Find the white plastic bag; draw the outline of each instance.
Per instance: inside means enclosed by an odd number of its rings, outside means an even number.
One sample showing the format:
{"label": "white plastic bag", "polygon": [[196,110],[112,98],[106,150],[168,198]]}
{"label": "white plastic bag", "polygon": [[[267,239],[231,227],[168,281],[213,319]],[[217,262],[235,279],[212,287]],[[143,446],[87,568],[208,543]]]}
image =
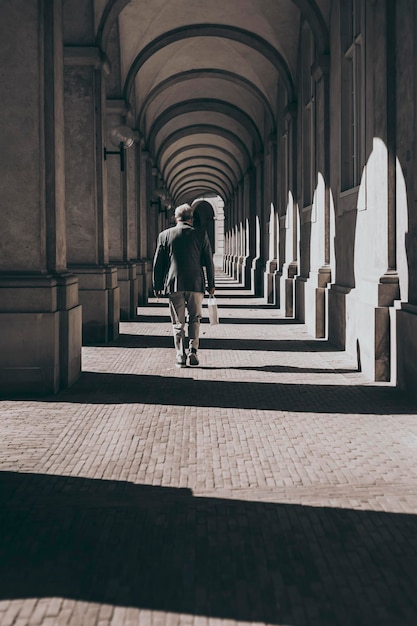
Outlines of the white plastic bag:
{"label": "white plastic bag", "polygon": [[212,295],[210,295],[208,299],[208,312],[209,320],[211,325],[217,325],[219,322],[217,303],[216,298]]}

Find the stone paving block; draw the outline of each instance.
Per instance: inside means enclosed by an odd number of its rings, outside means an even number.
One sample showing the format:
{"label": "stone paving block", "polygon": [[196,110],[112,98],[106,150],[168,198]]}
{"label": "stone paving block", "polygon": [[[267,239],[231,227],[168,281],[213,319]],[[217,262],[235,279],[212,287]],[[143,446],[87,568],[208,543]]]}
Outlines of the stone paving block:
{"label": "stone paving block", "polygon": [[280,317],[276,309],[240,291],[235,298],[231,282],[219,280],[218,298],[221,320],[218,326],[202,323],[201,365],[197,368],[176,369],[166,303],[153,301],[139,309],[138,321],[121,323],[121,336],[113,343],[83,348],[83,376],[72,388],[45,398],[4,398],[0,403],[0,580],[0,626],[30,624],[52,625],[227,626],[258,624],[309,626],[414,625],[417,621],[415,585],[417,556],[417,408],[390,385],[373,384],[355,369],[354,359],[322,340],[311,339],[304,325]]}

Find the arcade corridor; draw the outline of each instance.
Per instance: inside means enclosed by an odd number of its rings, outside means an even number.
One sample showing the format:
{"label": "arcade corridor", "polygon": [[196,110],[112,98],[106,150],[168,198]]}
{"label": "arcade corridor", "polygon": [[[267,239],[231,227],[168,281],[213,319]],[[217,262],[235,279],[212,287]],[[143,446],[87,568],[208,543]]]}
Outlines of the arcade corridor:
{"label": "arcade corridor", "polygon": [[417,3],[411,0],[13,0],[2,0],[0,7],[0,66],[3,88],[0,98],[0,177],[2,185],[0,243],[0,391],[47,394],[70,388],[80,377],[82,347],[99,342],[110,343],[118,337],[121,322],[135,322],[137,305],[145,305],[152,294],[151,269],[157,234],[172,223],[175,206],[191,203],[212,240],[216,265],[282,314],[304,323],[311,337],[329,340],[349,355],[371,381],[391,383],[415,397],[417,388],[417,129]]}
{"label": "arcade corridor", "polygon": [[[0,626],[415,626],[417,622],[417,1],[404,0],[1,0],[0,5],[0,484]],[[166,303],[153,298],[152,266],[158,233],[172,225],[176,206],[190,203],[196,224],[208,233],[219,278],[220,325],[202,324],[201,367],[176,369]]]}
{"label": "arcade corridor", "polygon": [[83,373],[77,383],[55,395],[2,400],[0,406],[0,526],[0,625],[83,626],[229,626],[264,623],[282,626],[413,626],[417,621],[415,583],[417,548],[416,446],[417,438],[416,406],[408,405],[394,387],[369,381],[344,352],[310,336],[304,325],[283,316],[263,299],[248,296],[231,278],[221,275],[218,292],[221,322],[217,327],[202,324],[201,367],[176,370],[166,303],[153,301],[140,308],[138,321],[122,323],[120,337],[111,343],[83,348]]}

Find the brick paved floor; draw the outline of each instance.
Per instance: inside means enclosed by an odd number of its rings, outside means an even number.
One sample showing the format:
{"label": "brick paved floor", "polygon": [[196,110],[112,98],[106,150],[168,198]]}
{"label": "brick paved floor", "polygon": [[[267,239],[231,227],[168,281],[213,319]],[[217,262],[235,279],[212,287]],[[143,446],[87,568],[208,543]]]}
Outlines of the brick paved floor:
{"label": "brick paved floor", "polygon": [[323,341],[311,339],[303,325],[281,318],[276,310],[234,288],[225,276],[218,292],[221,323],[214,327],[202,323],[201,367],[176,370],[166,303],[162,301],[140,309],[139,321],[121,324],[121,337],[111,345],[84,348],[82,378],[70,389],[50,398],[4,399],[0,404],[0,625],[209,626],[261,623],[286,626],[329,625],[417,625],[417,411],[393,388],[368,382],[349,357]]}

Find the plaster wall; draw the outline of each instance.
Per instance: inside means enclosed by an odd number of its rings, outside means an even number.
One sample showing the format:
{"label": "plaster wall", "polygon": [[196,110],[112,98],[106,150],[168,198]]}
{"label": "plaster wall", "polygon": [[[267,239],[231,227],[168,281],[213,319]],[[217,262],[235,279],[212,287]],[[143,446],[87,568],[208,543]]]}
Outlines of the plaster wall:
{"label": "plaster wall", "polygon": [[63,0],[63,18],[64,44],[91,45],[95,42],[95,25],[94,4],[92,0]]}
{"label": "plaster wall", "polygon": [[45,268],[44,175],[44,147],[42,137],[43,121],[43,77],[40,73],[42,56],[39,41],[40,19],[38,15],[38,3],[21,0],[5,0],[0,7],[0,38],[4,61],[1,70],[1,84],[8,87],[0,90],[0,132],[2,147],[0,154],[0,165],[2,220],[0,232],[0,271],[39,271]]}

